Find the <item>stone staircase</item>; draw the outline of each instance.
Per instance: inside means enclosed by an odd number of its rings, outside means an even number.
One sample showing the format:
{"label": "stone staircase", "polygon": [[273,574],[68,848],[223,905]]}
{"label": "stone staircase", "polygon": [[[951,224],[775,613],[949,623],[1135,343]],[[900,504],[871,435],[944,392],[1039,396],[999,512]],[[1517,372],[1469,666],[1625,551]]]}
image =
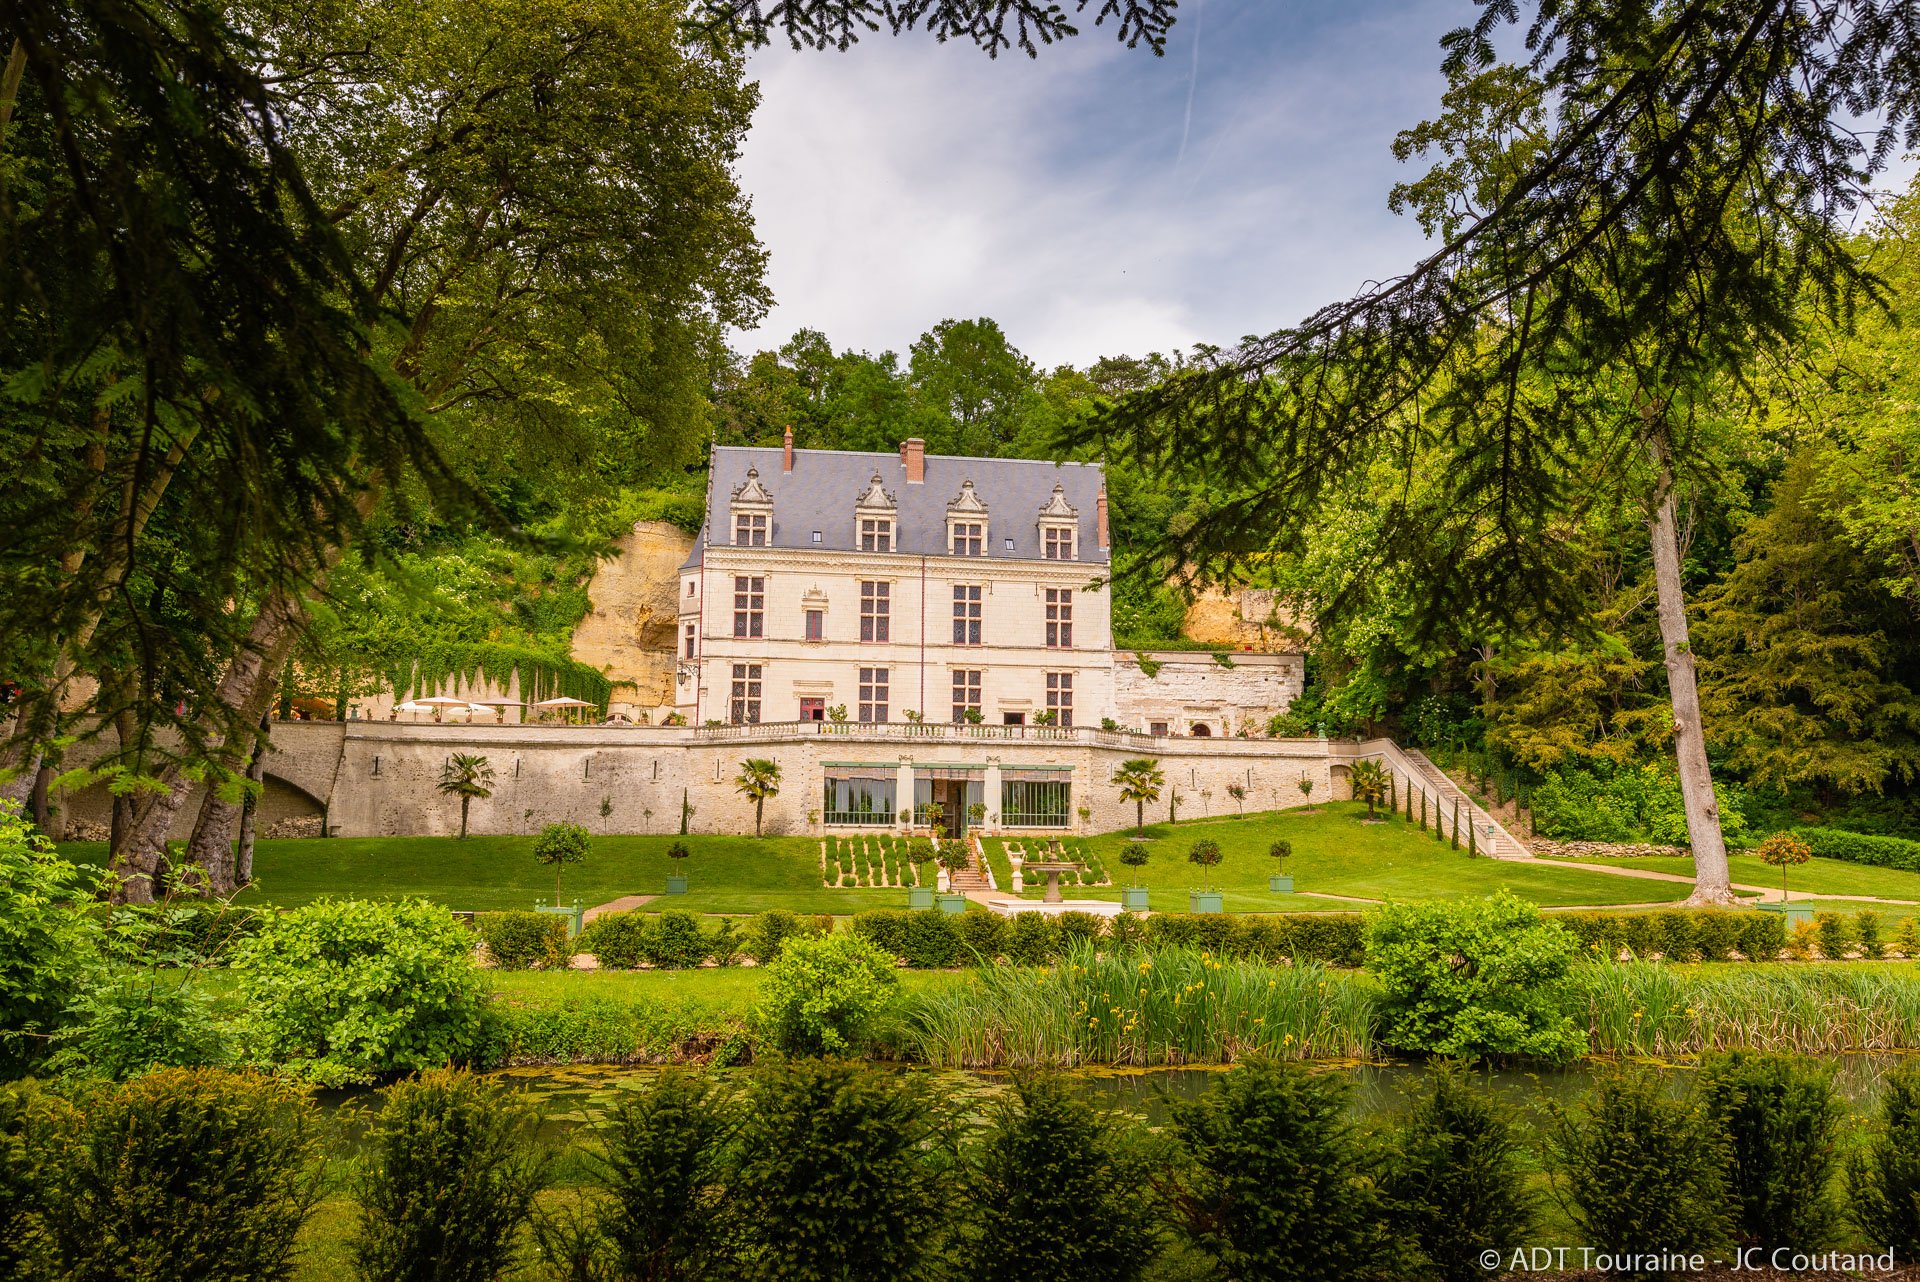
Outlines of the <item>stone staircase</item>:
{"label": "stone staircase", "polygon": [[1476,843],[1479,853],[1499,859],[1532,859],[1532,851],[1467,795],[1449,776],[1421,751],[1414,749],[1399,749],[1400,754],[1409,768],[1407,772],[1417,786],[1425,789],[1430,797],[1437,797],[1441,814],[1450,819],[1454,804],[1458,801],[1463,825],[1470,822],[1474,825]]}
{"label": "stone staircase", "polygon": [[[977,838],[970,833],[965,842],[970,858],[968,866],[950,874],[951,893],[966,894],[977,891],[985,892],[990,888],[981,870],[982,860]],[[950,838],[942,838],[940,843],[943,847]]]}

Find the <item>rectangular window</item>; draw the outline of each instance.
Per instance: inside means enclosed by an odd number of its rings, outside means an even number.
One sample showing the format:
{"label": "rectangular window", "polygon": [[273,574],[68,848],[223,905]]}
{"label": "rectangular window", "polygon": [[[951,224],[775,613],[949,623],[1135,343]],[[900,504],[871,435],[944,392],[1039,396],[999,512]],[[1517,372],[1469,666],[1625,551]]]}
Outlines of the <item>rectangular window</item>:
{"label": "rectangular window", "polygon": [[1032,827],[1063,828],[1068,826],[1071,803],[1071,782],[1064,778],[1059,782],[1031,779],[1002,781],[1001,823],[1009,827]]}
{"label": "rectangular window", "polygon": [[734,582],[734,604],[733,635],[738,638],[758,638],[764,636],[764,576],[736,576]]}
{"label": "rectangular window", "polygon": [[886,722],[888,718],[889,690],[889,669],[885,668],[859,668],[858,717],[859,722]]}
{"label": "rectangular window", "polygon": [[1046,676],[1046,701],[1048,710],[1056,714],[1056,725],[1069,728],[1073,723],[1073,674],[1069,672],[1048,672]]}
{"label": "rectangular window", "polygon": [[767,545],[768,517],[763,513],[740,513],[735,515],[735,536],[734,541],[737,546],[763,547]]}
{"label": "rectangular window", "polygon": [[953,642],[957,645],[979,645],[983,643],[982,631],[983,589],[982,585],[955,585],[953,589]]}
{"label": "rectangular window", "polygon": [[952,525],[953,541],[952,554],[959,556],[984,556],[985,541],[984,525],[980,523],[959,522]]}
{"label": "rectangular window", "polygon": [[1044,588],[1045,622],[1045,646],[1056,648],[1072,648],[1072,589]]}
{"label": "rectangular window", "polygon": [[761,719],[762,666],[757,664],[732,664],[732,673],[730,712],[732,722],[736,724],[756,724]]}
{"label": "rectangular window", "polygon": [[952,670],[952,719],[955,724],[969,721],[968,710],[978,712],[982,705],[982,670]]}
{"label": "rectangular window", "polygon": [[684,657],[693,660],[696,656],[696,640],[697,630],[695,624],[687,624],[684,630],[684,646],[685,650]]}
{"label": "rectangular window", "polygon": [[803,697],[799,700],[800,716],[801,721],[821,722],[825,720],[825,697]]}
{"label": "rectangular window", "polygon": [[1073,530],[1069,527],[1049,527],[1044,530],[1043,557],[1049,560],[1073,560]]}
{"label": "rectangular window", "polygon": [[1163,721],[1155,721],[1150,723],[1149,733],[1155,736],[1166,736],[1169,730],[1169,726],[1167,722]]}
{"label": "rectangular window", "polygon": [[816,609],[811,609],[804,612],[804,637],[806,641],[818,642],[824,640],[824,611]]}
{"label": "rectangular window", "polygon": [[861,581],[860,640],[864,642],[886,642],[890,640],[890,583],[882,581]]}
{"label": "rectangular window", "polygon": [[885,518],[860,518],[860,547],[863,552],[888,552],[892,550],[892,520]]}

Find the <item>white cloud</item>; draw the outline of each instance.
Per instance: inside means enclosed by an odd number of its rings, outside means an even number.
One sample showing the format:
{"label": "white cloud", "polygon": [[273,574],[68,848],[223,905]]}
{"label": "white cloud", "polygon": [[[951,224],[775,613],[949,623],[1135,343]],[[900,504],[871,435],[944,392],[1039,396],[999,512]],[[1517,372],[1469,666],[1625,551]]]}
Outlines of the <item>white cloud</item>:
{"label": "white cloud", "polygon": [[1220,6],[1207,13],[1199,59],[1193,57],[1191,22],[1160,59],[1095,33],[1041,54],[990,61],[972,50],[911,37],[872,40],[847,54],[764,50],[752,62],[764,99],[740,166],[769,255],[776,309],[740,346],[774,346],[802,325],[822,329],[837,346],[901,350],[942,317],[993,316],[1038,363],[1085,363],[1100,355],[1222,342],[1289,323],[1366,280],[1408,266],[1420,249],[1417,229],[1385,211],[1386,188],[1400,175],[1386,150],[1394,132],[1433,112],[1439,96],[1437,36],[1467,13],[1458,0],[1423,0],[1418,6],[1354,3],[1330,15],[1282,5]]}

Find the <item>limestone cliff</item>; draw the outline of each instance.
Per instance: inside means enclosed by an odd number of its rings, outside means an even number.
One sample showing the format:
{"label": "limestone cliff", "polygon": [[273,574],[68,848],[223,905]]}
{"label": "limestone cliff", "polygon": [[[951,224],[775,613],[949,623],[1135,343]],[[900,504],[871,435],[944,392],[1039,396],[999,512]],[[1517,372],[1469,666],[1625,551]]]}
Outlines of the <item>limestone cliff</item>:
{"label": "limestone cliff", "polygon": [[1182,627],[1184,635],[1195,642],[1239,649],[1249,648],[1261,652],[1292,652],[1301,649],[1311,633],[1290,612],[1276,602],[1276,593],[1268,589],[1245,588],[1229,591],[1211,586],[1190,603]]}
{"label": "limestone cliff", "polygon": [[615,683],[613,710],[652,711],[673,704],[678,570],[693,547],[694,537],[670,523],[642,521],[617,542],[618,554],[600,565],[588,590],[592,608],[573,633],[572,652],[576,661],[604,670]]}

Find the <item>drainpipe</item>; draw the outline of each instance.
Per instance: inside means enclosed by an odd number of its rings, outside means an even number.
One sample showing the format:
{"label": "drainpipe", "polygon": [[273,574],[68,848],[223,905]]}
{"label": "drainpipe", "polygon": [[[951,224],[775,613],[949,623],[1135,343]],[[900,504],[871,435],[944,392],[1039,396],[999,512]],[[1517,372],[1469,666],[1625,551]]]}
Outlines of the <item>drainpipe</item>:
{"label": "drainpipe", "polygon": [[921,555],[920,594],[921,601],[919,638],[920,660],[920,687],[919,706],[923,722],[928,714],[926,699],[926,615],[927,556]]}

